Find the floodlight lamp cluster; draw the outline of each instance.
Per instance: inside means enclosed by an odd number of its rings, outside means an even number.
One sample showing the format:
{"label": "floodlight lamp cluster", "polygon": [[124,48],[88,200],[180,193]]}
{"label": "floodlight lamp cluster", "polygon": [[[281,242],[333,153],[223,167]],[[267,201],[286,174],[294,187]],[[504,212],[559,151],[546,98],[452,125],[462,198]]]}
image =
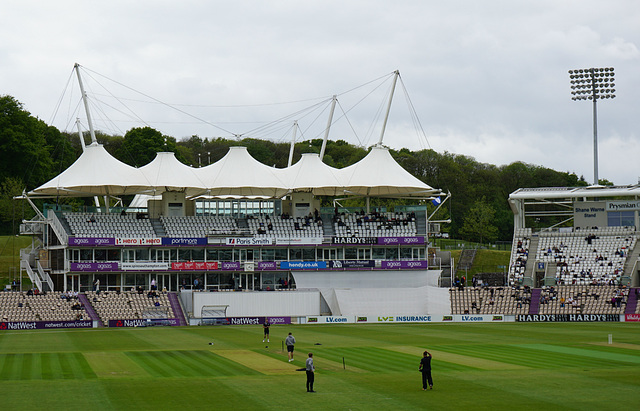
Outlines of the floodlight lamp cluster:
{"label": "floodlight lamp cluster", "polygon": [[593,100],[615,98],[614,68],[590,68],[584,69],[569,70],[569,74],[571,81],[571,88],[572,100],[576,101],[581,100]]}

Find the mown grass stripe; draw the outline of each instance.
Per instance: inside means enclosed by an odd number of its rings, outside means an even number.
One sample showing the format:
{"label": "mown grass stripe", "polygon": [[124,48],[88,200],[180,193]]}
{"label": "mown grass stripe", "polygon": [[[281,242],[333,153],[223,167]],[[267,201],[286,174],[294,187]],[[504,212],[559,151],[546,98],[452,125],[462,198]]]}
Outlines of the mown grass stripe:
{"label": "mown grass stripe", "polygon": [[581,348],[561,346],[546,344],[520,344],[516,346],[528,349],[535,350],[539,350],[548,352],[552,352],[560,354],[567,354],[574,356],[584,357],[597,359],[599,361],[605,360],[610,361],[614,361],[621,363],[640,364],[640,355],[624,354]]}
{"label": "mown grass stripe", "polygon": [[187,350],[180,351],[160,351],[138,352],[127,352],[126,355],[152,375],[159,377],[181,377],[214,376],[247,375],[260,374],[249,368],[208,351],[200,350],[191,351]]}
{"label": "mown grass stripe", "polygon": [[164,363],[164,361],[159,357],[165,353],[164,352],[141,351],[143,352],[127,352],[126,355],[136,362],[150,374],[157,377],[167,377],[174,376],[175,374],[170,366]]}
{"label": "mown grass stripe", "polygon": [[188,365],[192,376],[206,376],[213,375],[210,368],[206,366],[205,362],[201,360],[206,356],[201,354],[197,357],[194,351],[175,351],[176,360],[182,362],[186,365]]}
{"label": "mown grass stripe", "polygon": [[74,352],[76,353],[23,353],[7,354],[0,356],[1,367],[0,375],[0,379],[7,380],[44,380],[65,379],[76,380],[92,378],[96,378],[95,374],[84,358],[82,353]]}
{"label": "mown grass stripe", "polygon": [[97,376],[82,353],[78,352],[68,354],[72,357],[73,361],[70,361],[70,363],[73,367],[76,379],[93,379],[97,378]]}
{"label": "mown grass stripe", "polygon": [[42,379],[42,375],[41,354],[37,353],[30,354],[30,358],[28,366],[25,363],[24,368],[28,377],[22,379],[38,380]]}
{"label": "mown grass stripe", "polygon": [[[531,348],[521,344],[519,345],[482,345],[446,347],[438,347],[439,349],[448,351],[453,349],[456,353],[470,356],[483,358],[495,361],[517,364],[533,368],[542,369],[567,368],[589,368],[606,367],[606,363],[612,361],[603,359],[596,356],[592,358],[586,356],[574,355],[568,352],[555,352],[552,350],[544,350]],[[544,343],[537,346],[540,347],[544,346]]]}
{"label": "mown grass stripe", "polygon": [[51,359],[51,355],[47,353],[43,353],[45,354],[41,354],[42,370],[42,378],[45,379],[52,379],[53,372],[52,369]]}
{"label": "mown grass stripe", "polygon": [[[353,366],[371,372],[381,372],[385,373],[402,372],[417,370],[419,363],[421,357],[412,355],[406,353],[373,347],[341,347],[332,349],[324,349],[316,350],[318,355],[329,360],[337,362],[341,362],[344,356],[347,366]],[[474,368],[462,364],[443,362],[438,362],[439,370],[453,371],[458,371],[473,370]]]}
{"label": "mown grass stripe", "polygon": [[26,354],[20,354],[22,355],[22,359],[20,368],[20,379],[24,380],[31,379],[32,373],[33,356],[35,355],[35,354],[24,353]]}

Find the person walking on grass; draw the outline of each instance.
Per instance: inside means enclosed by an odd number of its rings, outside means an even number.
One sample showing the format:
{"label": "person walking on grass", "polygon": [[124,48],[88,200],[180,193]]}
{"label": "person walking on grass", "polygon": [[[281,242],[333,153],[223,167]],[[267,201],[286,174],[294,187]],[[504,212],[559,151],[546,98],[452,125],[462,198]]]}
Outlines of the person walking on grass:
{"label": "person walking on grass", "polygon": [[306,361],[306,373],[307,379],[306,384],[307,392],[315,392],[313,389],[315,369],[313,359],[313,353],[310,352]]}
{"label": "person walking on grass", "polygon": [[285,345],[287,346],[288,358],[288,362],[293,362],[294,345],[296,341],[291,332],[290,332],[286,338],[285,341]]}
{"label": "person walking on grass", "polygon": [[420,362],[419,369],[422,375],[422,382],[423,390],[427,390],[427,382],[430,390],[433,388],[433,384],[431,372],[431,362],[432,356],[429,352],[425,350],[423,354],[423,357]]}
{"label": "person walking on grass", "polygon": [[262,343],[263,342],[264,344],[265,340],[268,342],[269,342],[270,325],[269,321],[267,317],[265,317],[263,325],[263,328],[264,334]]}

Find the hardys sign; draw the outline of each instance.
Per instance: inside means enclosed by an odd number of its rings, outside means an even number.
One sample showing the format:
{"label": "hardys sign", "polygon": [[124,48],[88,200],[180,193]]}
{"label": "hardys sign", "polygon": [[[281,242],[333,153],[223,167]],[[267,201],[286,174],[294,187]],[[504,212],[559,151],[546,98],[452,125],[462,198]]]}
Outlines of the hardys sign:
{"label": "hardys sign", "polygon": [[522,314],[516,316],[516,321],[521,322],[616,322],[620,321],[620,314],[540,314]]}
{"label": "hardys sign", "polygon": [[379,243],[377,237],[332,237],[332,244],[360,244],[364,245],[373,244]]}

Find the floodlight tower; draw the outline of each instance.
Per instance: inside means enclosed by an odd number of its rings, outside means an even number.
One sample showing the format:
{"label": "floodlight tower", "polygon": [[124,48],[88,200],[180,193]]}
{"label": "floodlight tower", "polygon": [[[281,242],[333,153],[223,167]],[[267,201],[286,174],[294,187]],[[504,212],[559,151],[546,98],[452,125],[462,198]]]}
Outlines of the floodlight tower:
{"label": "floodlight tower", "polygon": [[590,68],[584,69],[568,70],[571,81],[571,88],[572,100],[576,101],[581,100],[592,100],[593,104],[593,124],[594,146],[594,185],[598,185],[598,160],[597,137],[597,99],[604,99],[615,98],[614,79],[614,68]]}

